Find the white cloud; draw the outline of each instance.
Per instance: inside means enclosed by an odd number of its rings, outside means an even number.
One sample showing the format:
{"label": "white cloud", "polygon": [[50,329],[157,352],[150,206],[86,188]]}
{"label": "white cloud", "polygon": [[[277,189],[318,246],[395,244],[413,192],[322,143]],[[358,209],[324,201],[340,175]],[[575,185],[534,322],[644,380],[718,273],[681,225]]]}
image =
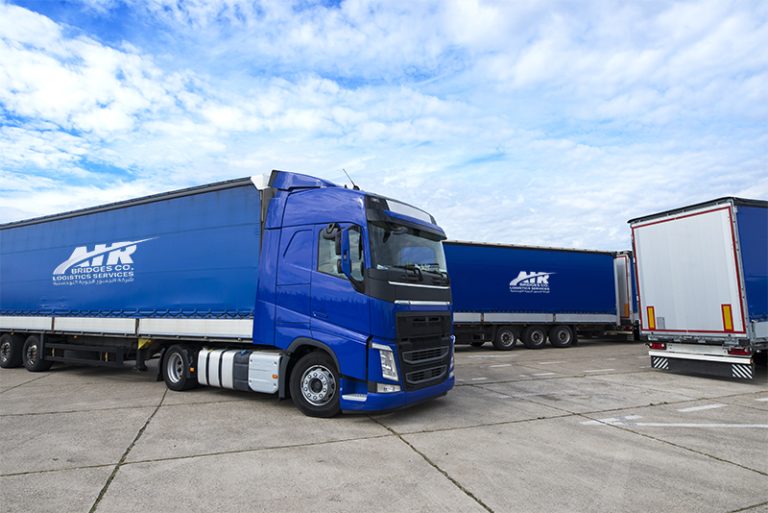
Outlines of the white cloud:
{"label": "white cloud", "polygon": [[[224,0],[88,0],[82,16],[149,27],[125,41],[81,27],[61,24],[23,8],[0,3],[0,156],[0,221],[70,209],[194,184],[281,169],[307,172],[344,182],[343,167],[365,188],[428,208],[454,238],[619,249],[629,245],[625,221],[630,217],[728,194],[768,197],[765,163],[768,159],[768,55],[768,6],[759,2],[732,3],[710,0],[668,3],[451,1],[420,2],[344,1],[339,7],[307,2]],[[123,21],[114,17],[115,9],[129,10],[133,18]]]}

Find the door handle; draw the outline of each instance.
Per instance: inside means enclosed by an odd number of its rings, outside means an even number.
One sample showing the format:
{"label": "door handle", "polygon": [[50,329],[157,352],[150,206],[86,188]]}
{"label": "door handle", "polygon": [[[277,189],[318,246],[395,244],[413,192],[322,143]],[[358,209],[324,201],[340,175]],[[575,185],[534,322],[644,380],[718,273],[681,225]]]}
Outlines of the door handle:
{"label": "door handle", "polygon": [[325,312],[313,311],[313,316],[320,319],[327,319],[328,317],[328,316]]}

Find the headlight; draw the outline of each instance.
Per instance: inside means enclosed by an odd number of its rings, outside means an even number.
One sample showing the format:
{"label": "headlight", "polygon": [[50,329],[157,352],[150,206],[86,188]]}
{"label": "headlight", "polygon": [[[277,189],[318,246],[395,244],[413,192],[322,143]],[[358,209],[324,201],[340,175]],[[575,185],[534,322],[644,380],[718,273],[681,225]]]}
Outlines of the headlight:
{"label": "headlight", "polygon": [[397,367],[393,352],[391,348],[381,344],[373,343],[371,347],[379,351],[382,375],[383,377],[394,381],[398,381],[398,376]]}
{"label": "headlight", "polygon": [[451,334],[451,352],[450,369],[453,370],[455,365],[455,336]]}

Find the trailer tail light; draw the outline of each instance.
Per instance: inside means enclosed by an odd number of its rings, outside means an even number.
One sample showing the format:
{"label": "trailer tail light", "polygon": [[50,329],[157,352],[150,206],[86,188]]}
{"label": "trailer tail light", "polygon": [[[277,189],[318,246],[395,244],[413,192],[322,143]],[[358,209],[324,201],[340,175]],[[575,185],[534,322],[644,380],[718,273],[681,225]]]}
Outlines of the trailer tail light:
{"label": "trailer tail light", "polygon": [[652,306],[648,306],[647,308],[648,326],[649,330],[654,330],[656,329],[656,325],[655,308]]}
{"label": "trailer tail light", "polygon": [[729,332],[734,332],[733,323],[733,319],[732,308],[730,304],[722,304],[721,306],[722,316],[724,331]]}
{"label": "trailer tail light", "polygon": [[728,355],[745,356],[750,356],[751,354],[751,349],[746,347],[733,347],[728,349]]}
{"label": "trailer tail light", "polygon": [[666,343],[658,342],[651,342],[649,345],[650,349],[655,350],[666,350]]}

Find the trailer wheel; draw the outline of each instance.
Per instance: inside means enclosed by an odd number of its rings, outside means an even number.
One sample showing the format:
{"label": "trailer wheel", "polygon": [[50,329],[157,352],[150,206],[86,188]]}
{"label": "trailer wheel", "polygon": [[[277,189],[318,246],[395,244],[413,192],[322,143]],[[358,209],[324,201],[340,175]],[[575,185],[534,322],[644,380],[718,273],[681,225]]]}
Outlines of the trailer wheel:
{"label": "trailer wheel", "polygon": [[0,338],[0,368],[14,368],[22,366],[23,362],[23,356],[22,358],[24,340],[20,335],[4,334]]}
{"label": "trailer wheel", "polygon": [[533,326],[529,326],[524,330],[522,340],[526,348],[531,349],[540,349],[546,344],[547,338],[546,327],[534,325]]}
{"label": "trailer wheel", "polygon": [[52,361],[46,361],[43,354],[42,345],[38,336],[36,335],[30,335],[24,342],[22,355],[24,367],[31,372],[41,372],[49,370],[53,363]]}
{"label": "trailer wheel", "polygon": [[499,328],[496,333],[493,343],[495,349],[507,351],[514,348],[517,336],[517,333],[515,329],[510,327],[505,326]]}
{"label": "trailer wheel", "polygon": [[168,389],[175,391],[184,391],[195,387],[198,383],[196,378],[189,371],[192,359],[191,352],[187,347],[180,345],[174,345],[167,350],[164,357],[162,367],[163,378]]}
{"label": "trailer wheel", "polygon": [[337,415],[340,411],[340,379],[338,370],[334,362],[327,354],[317,351],[313,351],[301,357],[292,370],[290,377],[290,390],[292,399],[297,408],[307,416],[327,418]]}
{"label": "trailer wheel", "polygon": [[549,333],[549,341],[552,346],[560,348],[572,345],[574,339],[572,330],[569,326],[561,325],[552,327]]}

